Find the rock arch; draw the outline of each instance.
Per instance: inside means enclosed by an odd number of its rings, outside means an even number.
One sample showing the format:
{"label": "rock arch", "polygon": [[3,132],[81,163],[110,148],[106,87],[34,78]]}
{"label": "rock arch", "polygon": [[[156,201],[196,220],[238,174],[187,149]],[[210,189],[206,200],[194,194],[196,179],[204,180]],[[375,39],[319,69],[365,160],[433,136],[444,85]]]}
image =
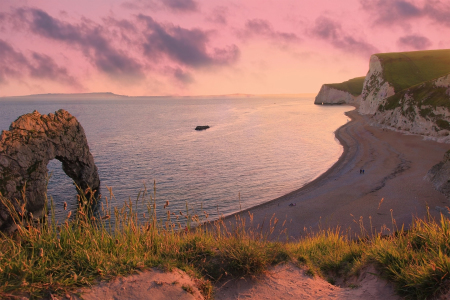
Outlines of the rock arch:
{"label": "rock arch", "polygon": [[[45,201],[47,170],[47,165],[50,160],[55,159],[61,161],[64,172],[83,190],[90,188],[98,191],[100,183],[97,168],[89,148],[84,130],[79,122],[67,111],[60,109],[54,114],[42,115],[36,111],[21,116],[10,125],[9,131],[2,131],[0,138],[0,192],[6,199],[22,199],[22,191],[25,191],[26,201],[25,210],[38,217],[44,209]],[[6,230],[12,225],[12,220],[4,204],[0,202],[0,230]],[[16,210],[20,209],[16,206]]]}

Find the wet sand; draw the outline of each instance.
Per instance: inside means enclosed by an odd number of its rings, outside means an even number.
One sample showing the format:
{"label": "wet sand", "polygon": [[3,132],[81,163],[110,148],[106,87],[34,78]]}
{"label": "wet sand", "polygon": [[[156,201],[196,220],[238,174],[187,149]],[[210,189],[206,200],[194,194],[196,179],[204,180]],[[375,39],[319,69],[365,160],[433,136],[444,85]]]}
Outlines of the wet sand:
{"label": "wet sand", "polygon": [[[289,238],[298,238],[305,234],[305,229],[312,230],[339,226],[343,231],[351,230],[351,235],[360,233],[360,219],[362,218],[365,228],[369,231],[371,226],[378,231],[384,224],[392,230],[392,214],[398,227],[404,224],[407,229],[414,216],[423,217],[427,215],[427,205],[432,216],[439,218],[440,214],[434,207],[439,206],[443,207],[450,204],[444,195],[434,189],[431,183],[423,179],[432,166],[442,160],[445,152],[449,149],[450,145],[427,140],[420,136],[404,134],[369,125],[369,118],[353,110],[346,113],[352,120],[336,130],[336,137],[343,146],[344,150],[338,161],[326,172],[313,181],[299,189],[281,197],[225,218],[226,222],[234,220],[237,214],[247,219],[249,225],[249,212],[253,215],[253,227],[264,222],[266,229],[272,216],[280,220],[279,225],[285,220]],[[364,169],[364,174],[360,174],[360,169]]]}

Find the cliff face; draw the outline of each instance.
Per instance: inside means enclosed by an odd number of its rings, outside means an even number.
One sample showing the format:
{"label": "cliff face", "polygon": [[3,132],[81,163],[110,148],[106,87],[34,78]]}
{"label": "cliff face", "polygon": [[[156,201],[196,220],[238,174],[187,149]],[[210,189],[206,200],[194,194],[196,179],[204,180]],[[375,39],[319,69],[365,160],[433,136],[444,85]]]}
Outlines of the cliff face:
{"label": "cliff face", "polygon": [[432,167],[432,168],[424,178],[428,180],[432,183],[436,190],[440,191],[442,193],[450,200],[450,180],[449,182],[450,174],[450,150],[445,153],[444,158],[441,162]]}
{"label": "cliff face", "polygon": [[394,96],[385,99],[373,116],[373,118],[376,122],[385,126],[413,133],[432,137],[441,142],[450,142],[450,113],[449,109],[450,101],[450,74],[433,80],[425,82],[402,91]]}
{"label": "cliff face", "polygon": [[394,89],[386,80],[383,75],[383,68],[380,59],[376,55],[372,55],[370,59],[369,67],[369,71],[364,82],[360,103],[359,110],[360,114],[374,114],[378,110],[379,106],[384,104],[387,97],[389,97],[395,94]]}
{"label": "cliff face", "polygon": [[315,100],[314,104],[353,104],[357,106],[360,114],[371,115],[374,122],[391,129],[400,130],[431,137],[439,141],[450,143],[450,49],[448,50],[435,50],[393,53],[381,53],[372,55],[370,59],[369,70],[365,77],[357,77],[341,83],[324,84]]}
{"label": "cliff face", "polygon": [[336,89],[325,84],[321,86],[321,88],[317,96],[316,96],[314,104],[356,104],[358,101],[358,96],[353,95],[348,92]]}
{"label": "cliff face", "polygon": [[327,84],[322,85],[321,89],[319,93],[315,99],[315,104],[351,104],[355,105],[359,103],[359,101],[362,90],[365,77],[356,77],[344,82]]}

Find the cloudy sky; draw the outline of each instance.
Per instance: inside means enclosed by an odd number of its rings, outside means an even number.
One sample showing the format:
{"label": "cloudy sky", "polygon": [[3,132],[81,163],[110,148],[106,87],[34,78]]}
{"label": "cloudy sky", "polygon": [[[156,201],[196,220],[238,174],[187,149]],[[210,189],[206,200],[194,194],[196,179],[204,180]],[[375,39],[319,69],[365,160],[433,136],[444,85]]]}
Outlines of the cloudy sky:
{"label": "cloudy sky", "polygon": [[76,0],[0,0],[0,96],[48,93],[108,92],[127,95],[201,95],[242,93],[257,94],[317,93],[323,83],[339,82],[367,74],[369,55],[376,53],[450,48],[450,1],[446,0],[246,0]]}

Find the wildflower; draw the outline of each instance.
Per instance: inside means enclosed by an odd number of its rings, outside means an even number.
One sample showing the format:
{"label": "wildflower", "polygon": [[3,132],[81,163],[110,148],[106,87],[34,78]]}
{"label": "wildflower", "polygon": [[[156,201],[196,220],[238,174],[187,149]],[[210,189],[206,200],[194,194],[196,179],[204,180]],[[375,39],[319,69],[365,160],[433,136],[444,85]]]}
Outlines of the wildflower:
{"label": "wildflower", "polygon": [[39,256],[42,257],[44,256],[44,252],[43,248],[40,248],[39,251]]}
{"label": "wildflower", "polygon": [[64,210],[68,209],[67,208],[67,204],[68,203],[64,202]]}

